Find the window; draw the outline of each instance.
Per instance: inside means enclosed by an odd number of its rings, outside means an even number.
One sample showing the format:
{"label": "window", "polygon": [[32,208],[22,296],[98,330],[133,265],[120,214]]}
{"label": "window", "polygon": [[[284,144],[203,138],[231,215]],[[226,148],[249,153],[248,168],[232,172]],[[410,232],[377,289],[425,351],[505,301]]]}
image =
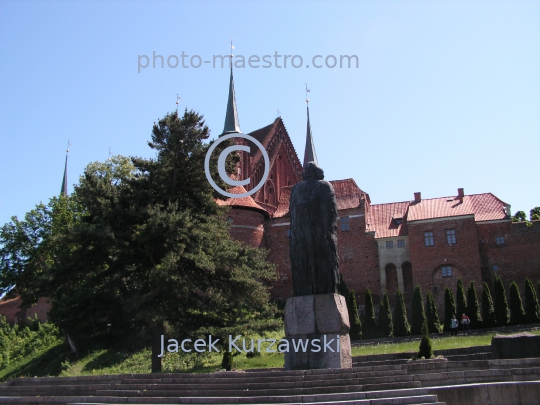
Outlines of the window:
{"label": "window", "polygon": [[342,217],[340,218],[341,226],[341,231],[348,231],[350,230],[349,217]]}
{"label": "window", "polygon": [[433,232],[425,232],[424,234],[425,242],[425,246],[434,246],[434,237]]}
{"label": "window", "polygon": [[287,237],[291,237],[291,232],[290,228],[288,229],[287,230]]}
{"label": "window", "polygon": [[505,243],[505,237],[503,236],[497,236],[496,239],[496,244],[499,245],[504,245]]}
{"label": "window", "polygon": [[451,277],[452,275],[452,270],[451,266],[443,266],[442,269],[442,277]]}
{"label": "window", "polygon": [[498,265],[494,265],[493,267],[493,271],[496,272],[499,270]]}
{"label": "window", "polygon": [[399,248],[403,248],[405,247],[405,243],[404,240],[398,240],[397,243],[397,247]]}
{"label": "window", "polygon": [[392,249],[393,247],[393,241],[386,241],[386,249]]}
{"label": "window", "polygon": [[450,229],[446,231],[447,242],[449,245],[456,244],[456,234],[455,229]]}
{"label": "window", "polygon": [[229,216],[226,220],[229,226],[232,226],[234,222],[233,218]]}

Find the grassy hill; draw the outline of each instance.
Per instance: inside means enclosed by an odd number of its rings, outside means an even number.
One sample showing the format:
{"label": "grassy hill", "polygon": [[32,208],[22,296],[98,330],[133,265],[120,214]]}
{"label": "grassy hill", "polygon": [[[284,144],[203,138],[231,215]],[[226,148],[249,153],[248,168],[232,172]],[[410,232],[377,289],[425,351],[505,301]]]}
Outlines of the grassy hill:
{"label": "grassy hill", "polygon": [[[75,376],[80,375],[150,373],[151,369],[150,352],[148,348],[132,352],[114,349],[100,349],[90,350],[77,357],[63,341],[57,329],[53,325],[35,323],[29,327],[13,327],[0,320],[0,348],[2,355],[0,366],[0,381],[23,376]],[[221,353],[166,353],[163,358],[162,372],[211,372],[221,368]],[[353,347],[353,356],[418,351],[419,336],[405,342],[394,343],[382,342]],[[279,353],[263,353],[249,358],[245,353],[235,356],[235,368],[242,369],[282,367],[284,363],[283,355]],[[494,332],[481,335],[452,337],[446,336],[433,339],[434,350],[472,346],[489,345]],[[283,332],[275,332],[270,338],[279,339],[283,336]],[[540,334],[540,330],[531,332]]]}

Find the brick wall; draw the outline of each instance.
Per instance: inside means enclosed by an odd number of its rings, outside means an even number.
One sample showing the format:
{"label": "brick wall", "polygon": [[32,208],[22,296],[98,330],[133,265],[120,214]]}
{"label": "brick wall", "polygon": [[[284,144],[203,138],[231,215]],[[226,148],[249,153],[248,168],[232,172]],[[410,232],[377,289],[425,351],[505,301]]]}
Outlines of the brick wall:
{"label": "brick wall", "polygon": [[248,245],[256,247],[264,247],[264,215],[260,212],[254,210],[238,208],[231,208],[228,213],[227,216],[232,219],[232,225],[230,232],[231,237]]}
{"label": "brick wall", "polygon": [[[475,281],[476,286],[481,286],[482,278],[480,254],[478,244],[478,233],[474,217],[469,217],[456,217],[443,220],[408,222],[408,228],[413,279],[414,285],[420,285],[424,298],[429,289],[434,294],[439,312],[444,310],[444,289],[450,286],[455,294],[458,277],[462,280],[465,286],[469,285],[471,281]],[[451,245],[447,243],[446,230],[454,229],[456,233],[456,244]],[[424,232],[433,232],[435,245],[425,247]],[[452,266],[452,277],[442,277],[442,266]]]}
{"label": "brick wall", "polygon": [[51,307],[51,306],[47,298],[40,298],[37,303],[29,308],[21,308],[22,300],[20,297],[14,297],[16,298],[4,300],[0,302],[0,314],[6,317],[7,322],[12,323],[28,323],[28,317],[33,319],[36,313],[39,320],[43,323],[47,321],[47,315]]}

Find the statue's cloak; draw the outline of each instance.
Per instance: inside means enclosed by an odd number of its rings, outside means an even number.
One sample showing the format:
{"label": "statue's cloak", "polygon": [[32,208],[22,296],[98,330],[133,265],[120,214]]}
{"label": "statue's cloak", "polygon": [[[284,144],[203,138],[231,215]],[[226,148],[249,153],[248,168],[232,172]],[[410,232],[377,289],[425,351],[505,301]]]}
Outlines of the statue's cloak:
{"label": "statue's cloak", "polygon": [[321,174],[318,178],[308,178],[294,186],[291,192],[290,203],[291,232],[290,237],[290,256],[293,286],[293,296],[337,293],[337,287],[339,283],[339,259],[337,253],[337,222],[338,214],[333,186],[329,182],[322,180],[322,170],[317,167]]}

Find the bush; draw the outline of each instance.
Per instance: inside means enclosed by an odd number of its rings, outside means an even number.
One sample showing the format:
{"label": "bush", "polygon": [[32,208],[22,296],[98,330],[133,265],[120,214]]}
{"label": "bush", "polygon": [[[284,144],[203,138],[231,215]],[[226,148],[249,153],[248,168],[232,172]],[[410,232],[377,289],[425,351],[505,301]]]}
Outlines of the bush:
{"label": "bush", "polygon": [[426,319],[421,291],[420,286],[417,285],[414,291],[412,301],[412,314],[411,335],[420,335],[422,332],[422,326]]}
{"label": "bush", "polygon": [[510,285],[510,319],[512,325],[524,324],[526,319],[522,301],[517,283],[514,280]]}
{"label": "bush", "polygon": [[362,334],[364,339],[376,338],[378,335],[377,321],[375,315],[372,296],[371,292],[368,287],[365,292],[365,317],[362,329]]}
{"label": "bush", "polygon": [[470,319],[470,327],[475,328],[480,328],[482,325],[482,317],[477,296],[476,290],[473,281],[468,289],[467,298],[468,305],[467,310],[467,314]]}
{"label": "bush", "polygon": [[454,314],[456,316],[456,307],[455,303],[454,296],[451,289],[447,287],[445,290],[445,302],[444,315],[445,313],[444,321],[444,325],[443,330],[447,332],[451,330],[451,320]]}
{"label": "bush", "polygon": [[425,307],[427,321],[428,329],[430,333],[440,333],[440,322],[434,298],[430,291],[428,292],[426,302],[426,309]]}
{"label": "bush", "polygon": [[527,323],[535,323],[540,322],[540,307],[536,293],[533,284],[529,278],[526,278],[525,283],[525,303],[526,319]]}
{"label": "bush", "polygon": [[234,365],[234,362],[233,353],[229,351],[225,350],[223,354],[222,362],[221,366],[223,370],[224,369],[228,371],[231,371]]}
{"label": "bush", "polygon": [[355,291],[350,289],[349,296],[347,301],[347,305],[349,313],[350,329],[349,334],[351,340],[358,340],[362,338],[362,326],[358,312],[358,308],[355,296]]}
{"label": "bush", "polygon": [[409,323],[407,317],[406,309],[403,295],[399,289],[398,289],[396,293],[396,303],[394,313],[394,336],[408,336],[411,332]]}
{"label": "bush", "polygon": [[505,326],[509,323],[510,317],[508,306],[508,303],[505,291],[504,285],[500,277],[496,276],[494,282],[494,305],[496,324],[498,326]]}
{"label": "bush", "polygon": [[483,327],[487,327],[490,328],[496,326],[495,313],[494,306],[490,290],[488,285],[485,281],[483,284],[482,299],[482,309]]}
{"label": "bush", "polygon": [[386,292],[385,292],[382,299],[380,304],[379,315],[379,319],[378,323],[379,331],[382,337],[389,337],[393,336],[393,326],[391,310],[388,296]]}
{"label": "bush", "polygon": [[433,355],[432,340],[429,338],[428,331],[427,319],[422,326],[422,338],[420,343],[419,350],[417,357],[420,358],[424,357],[426,359],[430,359]]}

